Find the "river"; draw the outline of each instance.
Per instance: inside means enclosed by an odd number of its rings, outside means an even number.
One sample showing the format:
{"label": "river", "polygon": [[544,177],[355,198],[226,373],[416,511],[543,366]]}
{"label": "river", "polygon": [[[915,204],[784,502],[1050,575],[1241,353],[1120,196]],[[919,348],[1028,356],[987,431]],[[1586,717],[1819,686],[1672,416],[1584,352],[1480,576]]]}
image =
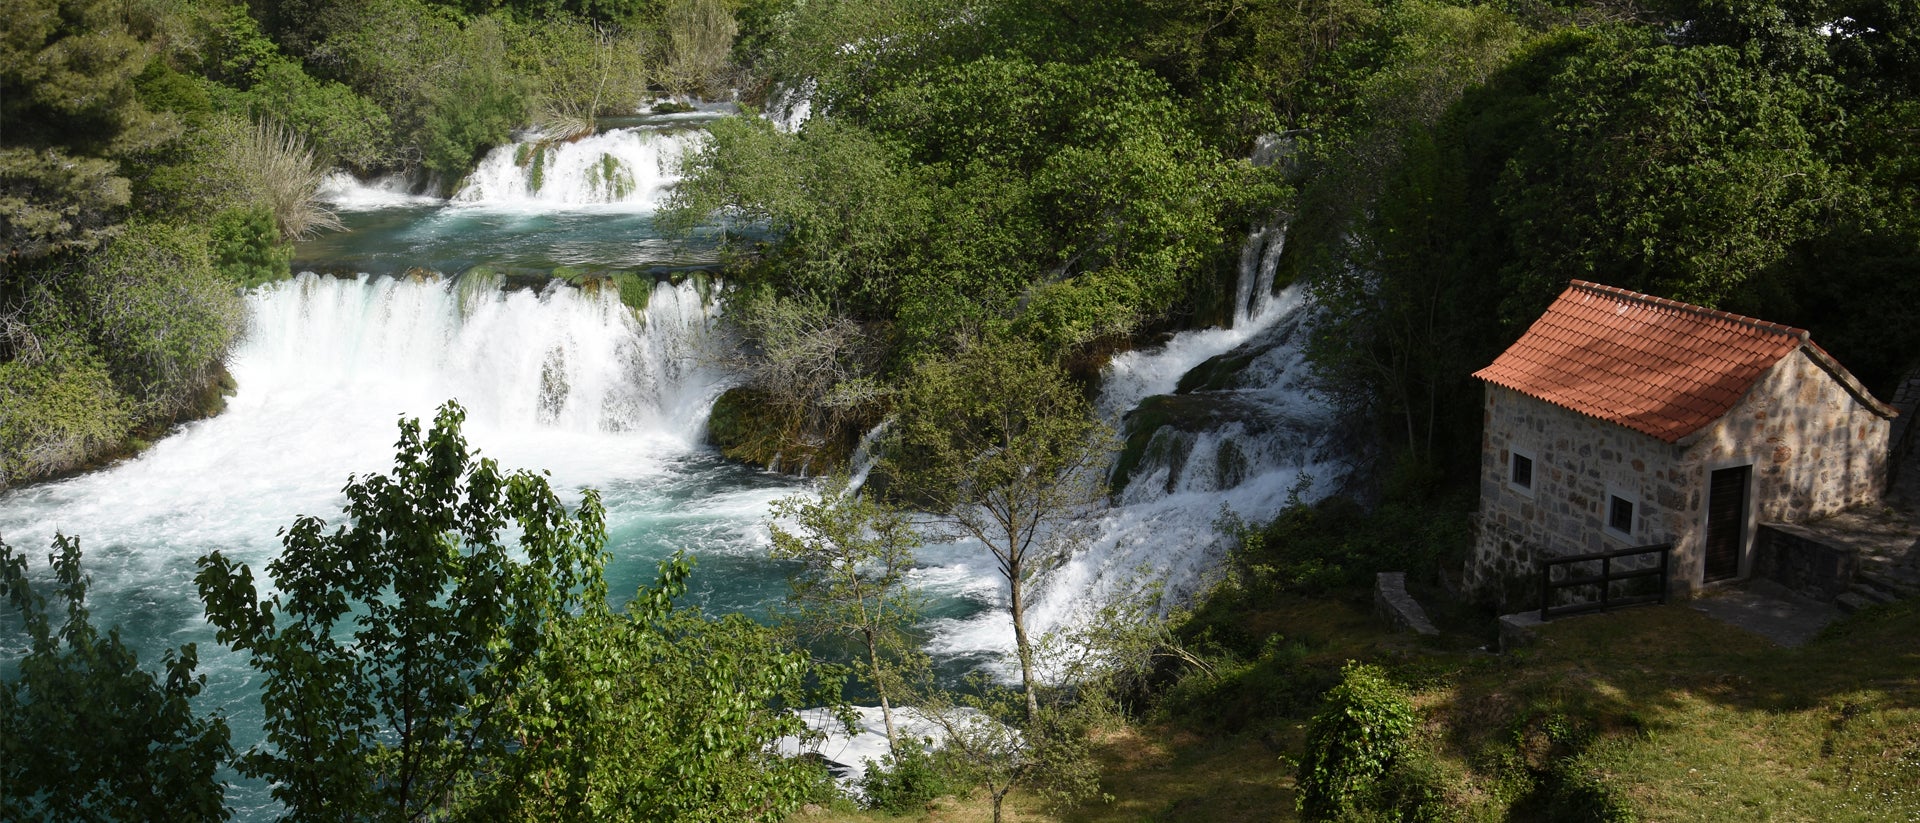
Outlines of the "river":
{"label": "river", "polygon": [[[214,550],[259,569],[278,553],[280,530],[304,513],[337,518],[347,477],[387,470],[400,417],[428,418],[450,398],[468,408],[467,438],[504,467],[545,469],[568,502],[589,486],[601,490],[608,514],[611,590],[623,601],[672,552],[685,549],[697,559],[690,597],[710,610],[763,615],[781,603],[788,569],[766,557],[768,503],[808,488],[803,480],[728,463],[702,442],[707,408],[732,379],[711,357],[725,292],[694,272],[713,263],[718,224],[686,241],[669,240],[654,229],[652,217],[672,183],[671,159],[699,144],[699,117],[661,121],[636,120],[578,142],[546,147],[526,143],[497,148],[450,200],[417,196],[401,181],[331,180],[326,191],[347,228],[298,247],[295,278],[249,293],[249,326],[227,362],[239,388],[222,414],[180,427],[137,457],[83,476],[11,490],[0,496],[0,537],[38,561],[56,531],[81,539],[96,622],[117,626],[151,666],[167,647],[196,642],[208,684],[198,709],[227,716],[240,750],[261,740],[256,680],[243,658],[215,644],[192,585],[197,559]],[[1304,474],[1324,489],[1345,467],[1328,438],[1331,414],[1306,391],[1300,344],[1307,315],[1296,292],[1270,290],[1276,231],[1250,237],[1239,313],[1232,328],[1188,332],[1157,348],[1122,355],[1109,368],[1101,409],[1116,424],[1145,397],[1170,392],[1186,370],[1217,354],[1240,349],[1254,356],[1246,378],[1222,395],[1256,412],[1214,431],[1166,433],[1179,441],[1142,466],[1120,505],[1101,515],[1097,538],[1039,581],[1032,614],[1039,630],[1071,623],[1075,610],[1144,573],[1179,594],[1202,586],[1223,552],[1211,525],[1224,504],[1249,517],[1271,516]],[[929,597],[929,647],[948,672],[981,666],[1005,675],[1013,638],[999,604],[1006,588],[977,546],[941,545],[927,548],[913,579]],[[549,278],[584,271],[632,272],[652,286],[643,302]],[[271,819],[277,809],[263,786],[237,779],[228,797],[240,821]],[[1240,463],[1233,473],[1210,469],[1230,451]],[[853,761],[871,740],[828,755]]]}

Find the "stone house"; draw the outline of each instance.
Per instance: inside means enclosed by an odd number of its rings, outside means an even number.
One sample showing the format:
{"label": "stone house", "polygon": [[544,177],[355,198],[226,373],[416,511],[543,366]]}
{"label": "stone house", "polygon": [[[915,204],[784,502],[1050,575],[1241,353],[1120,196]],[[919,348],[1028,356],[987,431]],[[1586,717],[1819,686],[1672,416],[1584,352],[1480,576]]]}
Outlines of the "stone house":
{"label": "stone house", "polygon": [[1803,330],[1592,283],[1574,280],[1523,336],[1476,376],[1486,384],[1480,505],[1476,541],[1464,578],[1470,589],[1513,606],[1537,605],[1539,559],[1671,542],[1670,591],[1683,596],[1710,582],[1744,577],[1753,571],[1754,535],[1760,522],[1799,522],[1880,500],[1886,473],[1891,408],[1877,400]]}

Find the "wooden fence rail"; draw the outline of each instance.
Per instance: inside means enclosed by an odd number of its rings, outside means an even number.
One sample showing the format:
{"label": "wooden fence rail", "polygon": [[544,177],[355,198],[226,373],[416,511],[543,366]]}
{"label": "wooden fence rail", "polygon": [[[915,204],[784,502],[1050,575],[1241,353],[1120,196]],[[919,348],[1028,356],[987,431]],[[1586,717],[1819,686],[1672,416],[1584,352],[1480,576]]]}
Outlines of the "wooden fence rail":
{"label": "wooden fence rail", "polygon": [[[1666,604],[1668,598],[1670,558],[1673,544],[1666,543],[1602,552],[1551,558],[1543,563],[1541,571],[1541,622],[1552,618],[1639,604],[1654,603]],[[1612,595],[1612,583],[1646,577],[1657,577],[1657,593],[1616,597]],[[1586,586],[1599,586],[1599,596],[1597,600],[1558,606],[1553,605],[1553,595],[1558,591]],[[1658,553],[1658,562],[1655,566],[1617,571],[1615,560]],[[1574,564],[1600,562],[1601,569],[1599,575],[1575,576]],[[1567,568],[1561,580],[1553,580],[1554,568],[1563,566]]]}

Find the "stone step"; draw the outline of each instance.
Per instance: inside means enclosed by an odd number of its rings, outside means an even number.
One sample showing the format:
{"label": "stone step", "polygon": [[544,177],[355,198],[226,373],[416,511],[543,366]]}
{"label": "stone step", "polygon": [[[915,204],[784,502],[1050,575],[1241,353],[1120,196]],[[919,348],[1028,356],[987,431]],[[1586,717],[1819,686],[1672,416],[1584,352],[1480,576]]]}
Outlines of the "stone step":
{"label": "stone step", "polygon": [[1864,572],[1855,579],[1855,585],[1878,590],[1898,600],[1920,596],[1920,582],[1902,578],[1886,570],[1876,572]]}
{"label": "stone step", "polygon": [[1833,603],[1843,612],[1851,614],[1878,604],[1877,602],[1859,594],[1852,590],[1850,590],[1839,595]]}

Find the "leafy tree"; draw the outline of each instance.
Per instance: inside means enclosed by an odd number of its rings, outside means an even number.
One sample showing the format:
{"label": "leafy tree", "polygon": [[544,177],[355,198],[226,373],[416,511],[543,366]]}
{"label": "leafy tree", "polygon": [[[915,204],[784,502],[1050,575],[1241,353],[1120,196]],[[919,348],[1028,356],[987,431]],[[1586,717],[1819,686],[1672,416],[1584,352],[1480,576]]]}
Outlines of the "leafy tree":
{"label": "leafy tree", "polygon": [[0,37],[0,87],[9,90],[0,100],[0,120],[8,124],[5,143],[35,145],[73,145],[86,154],[102,154],[145,146],[177,135],[179,127],[171,118],[150,113],[138,100],[133,82],[151,59],[150,47],[129,24],[139,19],[122,4],[111,0],[20,0],[8,4],[6,37]]}
{"label": "leafy tree", "polygon": [[123,235],[86,260],[85,275],[65,277],[59,289],[67,314],[57,324],[83,331],[104,358],[120,391],[139,405],[143,418],[165,418],[206,382],[243,326],[243,308],[232,284],[215,271],[205,233],[186,227],[162,223],[141,222],[130,225]]}
{"label": "leafy tree", "polygon": [[305,516],[283,533],[285,552],[269,564],[275,595],[257,594],[251,571],[215,553],[202,559],[197,582],[221,641],[248,652],[261,677],[267,741],[238,759],[241,773],[271,780],[291,820],[375,819],[777,821],[819,790],[817,767],[776,753],[774,741],[810,734],[795,708],[820,704],[813,686],[836,691],[836,681],[817,682],[806,658],[769,629],[737,615],[714,620],[672,601],[684,592],[690,563],[680,556],[662,564],[657,585],[640,589],[624,615],[610,610],[603,576],[605,520],[595,491],[570,514],[540,474],[503,471],[470,451],[458,432],[465,411],[449,402],[423,438],[417,421],[403,420],[393,474],[354,479],[346,489],[348,523],[329,532],[319,519]]}
{"label": "leafy tree", "polygon": [[[800,562],[801,566],[790,579],[792,591],[788,601],[797,608],[793,620],[804,634],[817,638],[853,642],[863,660],[859,676],[873,689],[880,702],[890,749],[899,748],[893,709],[908,684],[927,664],[908,633],[919,614],[918,597],[908,585],[905,575],[913,568],[919,539],[904,513],[858,495],[844,475],[825,480],[817,499],[797,494],[775,502],[772,509],[773,558]],[[779,523],[780,519],[796,520],[799,533],[790,532]]]}
{"label": "leafy tree", "polygon": [[1077,543],[1082,518],[1105,499],[1104,465],[1112,434],[1091,416],[1083,394],[1056,365],[1044,359],[1032,343],[991,339],[970,346],[951,359],[925,359],[917,365],[901,391],[884,465],[910,499],[938,514],[962,536],[976,540],[990,553],[1009,588],[1008,614],[1012,620],[1030,723],[1037,723],[1040,712],[1035,671],[1035,649],[1027,627],[1027,585],[1035,573],[1047,567]]}
{"label": "leafy tree", "polygon": [[282,533],[286,549],[268,565],[274,594],[258,594],[251,570],[216,552],[202,559],[196,582],[220,641],[247,653],[261,680],[267,742],[238,758],[241,773],[268,780],[293,821],[353,818],[412,819],[431,817],[484,786],[527,749],[516,737],[512,700],[539,677],[541,649],[581,610],[604,601],[604,520],[597,494],[589,490],[578,511],[570,515],[540,474],[502,472],[492,460],[474,456],[458,433],[465,411],[449,402],[423,439],[418,420],[402,420],[393,473],[353,479],[346,489],[345,524],[329,532],[321,519],[303,516]]}
{"label": "leafy tree", "polygon": [[215,267],[226,277],[245,288],[285,278],[289,275],[293,249],[291,245],[278,243],[279,236],[271,213],[262,207],[250,210],[232,209],[217,215],[211,234]]}
{"label": "leafy tree", "polygon": [[648,46],[633,32],[562,17],[527,26],[513,54],[520,71],[531,77],[531,104],[535,124],[552,138],[569,138],[592,133],[596,115],[631,112],[646,90]]}
{"label": "leafy tree", "polygon": [[1844,192],[1815,148],[1835,116],[1822,101],[1818,78],[1779,76],[1746,64],[1737,50],[1722,46],[1679,47],[1654,43],[1639,33],[1611,32],[1568,60],[1549,93],[1550,112],[1532,141],[1522,147],[1502,176],[1499,206],[1513,227],[1515,255],[1502,274],[1512,294],[1505,308],[1512,318],[1530,317],[1572,275],[1711,306],[1728,299],[1747,278],[1781,262],[1794,242],[1808,237],[1827,200]]}
{"label": "leafy tree", "polygon": [[0,219],[0,243],[5,243],[8,258],[34,257],[57,251],[90,250],[118,231],[118,216],[132,198],[128,180],[117,175],[116,164],[99,158],[75,157],[58,149],[33,150],[24,148],[0,147]]}
{"label": "leafy tree", "polygon": [[824,304],[835,313],[863,319],[889,315],[897,283],[909,273],[904,248],[921,236],[932,209],[918,181],[904,168],[898,153],[861,128],[833,119],[810,120],[797,136],[782,133],[762,119],[726,119],[711,124],[708,144],[687,161],[661,221],[679,231],[689,231],[715,212],[760,223],[779,235],[778,270],[766,273],[780,293]]}
{"label": "leafy tree", "polygon": [[942,731],[942,760],[957,771],[960,778],[986,787],[995,823],[1001,822],[1005,798],[1016,788],[1027,788],[1052,805],[1069,807],[1098,794],[1098,764],[1092,759],[1088,736],[1093,715],[1086,711],[1089,705],[1051,702],[1038,707],[1012,690],[990,683],[977,674],[958,700],[937,693],[926,698],[920,711]]}
{"label": "leafy tree", "polygon": [[18,613],[26,635],[26,652],[14,677],[0,682],[0,816],[10,820],[53,819],[76,821],[227,820],[223,784],[214,773],[232,754],[225,720],[195,715],[191,701],[204,688],[205,676],[194,674],[198,658],[193,644],[165,651],[159,676],[140,667],[135,651],[122,641],[117,628],[102,632],[93,625],[86,601],[89,581],[82,568],[79,541],[59,535],[50,558],[57,596],[65,601],[64,622],[56,626],[43,596],[30,583],[25,557],[0,543],[0,593]]}
{"label": "leafy tree", "polygon": [[0,422],[0,483],[45,477],[83,463],[89,456],[120,443],[135,423],[126,398],[115,389],[106,365],[72,333],[44,336],[22,329],[15,334],[28,348],[6,362],[0,362],[0,405],[9,411]]}

